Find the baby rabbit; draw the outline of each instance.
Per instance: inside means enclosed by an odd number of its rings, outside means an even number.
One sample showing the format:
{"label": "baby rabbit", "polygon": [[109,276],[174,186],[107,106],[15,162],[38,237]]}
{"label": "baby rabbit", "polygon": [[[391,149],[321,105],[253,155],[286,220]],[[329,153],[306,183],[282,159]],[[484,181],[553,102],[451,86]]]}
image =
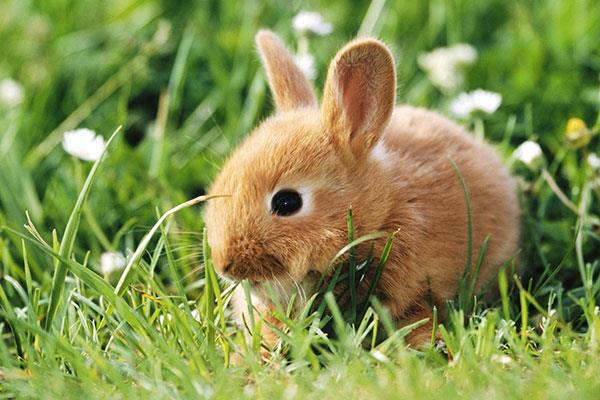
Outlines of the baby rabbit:
{"label": "baby rabbit", "polygon": [[[356,237],[377,231],[396,232],[391,252],[377,288],[377,296],[389,310],[399,327],[427,318],[430,322],[413,331],[407,338],[408,345],[419,346],[430,340],[432,304],[443,310],[444,304],[456,294],[458,282],[464,273],[468,249],[468,215],[464,191],[451,161],[455,162],[467,185],[472,207],[473,261],[486,235],[490,237],[476,287],[493,280],[500,266],[516,254],[519,235],[519,208],[513,180],[492,147],[475,139],[456,124],[434,112],[408,106],[395,107],[395,66],[391,53],[382,42],[374,39],[356,39],[342,48],[330,64],[320,108],[312,87],[276,35],[268,30],[256,34],[256,43],[267,74],[276,108],[276,114],[264,121],[231,155],[211,188],[211,194],[225,194],[230,196],[211,200],[204,213],[214,264],[219,274],[232,281],[250,280],[254,308],[268,321],[278,324],[270,312],[275,305],[263,285],[269,282],[285,296],[315,272],[325,273],[337,252],[349,242],[346,221],[347,211],[352,207]],[[240,323],[248,309],[242,287],[238,286],[233,300],[235,312]],[[277,336],[264,324],[263,338],[268,346],[276,343]],[[374,242],[374,256],[380,254],[385,242],[384,238]],[[357,257],[366,257],[370,243],[357,249]]]}

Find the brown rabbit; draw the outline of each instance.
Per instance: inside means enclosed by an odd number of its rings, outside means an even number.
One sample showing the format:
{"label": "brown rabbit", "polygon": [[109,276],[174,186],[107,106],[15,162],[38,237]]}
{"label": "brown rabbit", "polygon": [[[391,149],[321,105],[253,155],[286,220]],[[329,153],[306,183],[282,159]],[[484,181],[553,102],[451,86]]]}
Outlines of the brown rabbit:
{"label": "brown rabbit", "polygon": [[[395,67],[391,53],[382,42],[372,39],[357,39],[341,49],[330,65],[320,109],[312,87],[275,34],[262,30],[255,38],[265,68],[276,107],[276,114],[263,122],[237,149],[226,163],[211,189],[212,194],[226,194],[231,196],[211,200],[206,208],[205,219],[214,262],[219,274],[233,281],[250,280],[254,305],[268,321],[273,302],[263,289],[265,282],[274,283],[284,297],[314,272],[325,272],[334,256],[347,242],[346,216],[349,208],[353,209],[356,237],[376,231],[398,232],[378,287],[378,295],[400,327],[431,316],[431,302],[442,310],[446,301],[454,296],[467,259],[467,213],[465,195],[451,160],[456,163],[468,187],[472,208],[474,260],[479,247],[489,233],[490,239],[480,272],[477,287],[493,278],[501,264],[512,258],[517,251],[520,213],[513,180],[492,147],[475,139],[456,124],[434,112],[408,106],[395,107]],[[430,322],[412,333],[407,339],[409,345],[420,346],[431,336]],[[239,320],[248,309],[243,292],[240,288],[234,296],[234,306]],[[278,338],[266,328],[262,334],[267,345],[273,345]],[[374,255],[380,254],[384,244],[383,240],[375,242]],[[358,248],[359,255],[366,255],[366,249]]]}

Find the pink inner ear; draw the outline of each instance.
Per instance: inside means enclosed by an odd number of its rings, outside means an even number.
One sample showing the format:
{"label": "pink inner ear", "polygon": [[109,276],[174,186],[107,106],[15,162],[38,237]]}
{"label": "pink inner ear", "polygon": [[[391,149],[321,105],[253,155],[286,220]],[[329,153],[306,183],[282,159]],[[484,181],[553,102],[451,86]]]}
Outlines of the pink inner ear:
{"label": "pink inner ear", "polygon": [[351,130],[350,140],[356,134],[360,134],[366,127],[366,121],[369,111],[369,93],[368,83],[366,79],[365,72],[362,67],[356,66],[352,68],[348,68],[340,78],[340,82],[342,86],[342,100],[346,118]]}

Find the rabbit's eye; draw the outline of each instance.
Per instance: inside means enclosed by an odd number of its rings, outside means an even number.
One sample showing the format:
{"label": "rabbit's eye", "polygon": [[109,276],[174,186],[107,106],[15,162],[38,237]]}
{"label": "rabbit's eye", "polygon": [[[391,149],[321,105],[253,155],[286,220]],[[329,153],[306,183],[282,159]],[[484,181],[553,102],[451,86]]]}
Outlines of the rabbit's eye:
{"label": "rabbit's eye", "polygon": [[279,191],[272,197],[271,202],[271,213],[276,214],[280,216],[288,216],[293,214],[297,212],[302,206],[302,198],[300,194],[296,191],[291,189],[284,189]]}

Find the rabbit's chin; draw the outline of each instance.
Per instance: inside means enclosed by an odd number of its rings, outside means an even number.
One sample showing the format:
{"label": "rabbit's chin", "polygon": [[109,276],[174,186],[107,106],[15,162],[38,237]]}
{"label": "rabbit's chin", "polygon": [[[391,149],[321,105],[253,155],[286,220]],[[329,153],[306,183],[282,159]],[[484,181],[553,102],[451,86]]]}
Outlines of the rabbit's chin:
{"label": "rabbit's chin", "polygon": [[251,293],[262,301],[278,304],[284,307],[288,305],[293,298],[295,306],[302,307],[315,292],[319,281],[320,274],[315,271],[309,271],[301,280],[295,280],[289,277],[280,277],[272,278],[267,280],[250,282]]}

